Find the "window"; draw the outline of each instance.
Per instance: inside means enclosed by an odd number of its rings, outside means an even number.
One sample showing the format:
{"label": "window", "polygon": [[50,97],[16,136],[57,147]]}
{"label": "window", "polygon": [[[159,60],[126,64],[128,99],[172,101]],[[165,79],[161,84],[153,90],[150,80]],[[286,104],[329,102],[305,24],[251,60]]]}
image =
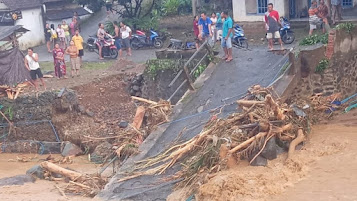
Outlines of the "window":
{"label": "window", "polygon": [[345,7],[353,7],[353,0],[343,0],[342,2],[342,6]]}
{"label": "window", "polygon": [[263,13],[267,12],[267,0],[257,0],[258,2],[258,4],[257,9],[258,9],[257,13],[260,14],[265,14]]}

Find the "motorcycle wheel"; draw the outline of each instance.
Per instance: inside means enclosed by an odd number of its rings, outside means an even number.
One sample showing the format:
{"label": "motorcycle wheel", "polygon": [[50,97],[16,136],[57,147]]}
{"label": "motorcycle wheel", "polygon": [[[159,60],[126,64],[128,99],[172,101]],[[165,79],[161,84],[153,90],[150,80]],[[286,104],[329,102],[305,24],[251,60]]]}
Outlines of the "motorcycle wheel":
{"label": "motorcycle wheel", "polygon": [[245,40],[239,40],[239,45],[241,48],[248,49],[249,45],[248,46],[248,41],[244,39]]}
{"label": "motorcycle wheel", "polygon": [[137,50],[140,48],[140,41],[136,38],[135,38],[131,41],[131,45],[132,49]]}
{"label": "motorcycle wheel", "polygon": [[154,47],[158,49],[162,48],[163,46],[163,41],[160,39],[155,39],[154,42]]}
{"label": "motorcycle wheel", "polygon": [[283,35],[282,40],[285,44],[290,44],[294,42],[295,38],[295,37],[294,33],[288,32],[287,33]]}
{"label": "motorcycle wheel", "polygon": [[118,50],[116,49],[111,49],[110,52],[110,56],[112,59],[116,59],[118,56]]}

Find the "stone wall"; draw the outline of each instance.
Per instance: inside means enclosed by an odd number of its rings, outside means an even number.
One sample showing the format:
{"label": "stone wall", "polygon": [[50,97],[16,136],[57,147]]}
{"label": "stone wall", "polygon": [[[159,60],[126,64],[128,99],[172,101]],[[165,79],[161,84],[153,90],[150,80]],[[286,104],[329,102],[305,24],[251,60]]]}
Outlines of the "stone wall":
{"label": "stone wall", "polygon": [[[322,46],[314,47],[308,50],[304,50],[299,53],[298,57],[293,57],[290,59],[293,65],[292,71],[294,71],[296,84],[293,89],[289,98],[287,99],[296,99],[308,97],[315,93],[322,93],[326,96],[336,93],[341,93],[343,97],[347,97],[356,93],[357,91],[357,31],[356,29],[349,33],[342,29],[343,30],[333,30],[327,46]],[[319,62],[326,57],[330,57],[328,69],[321,73],[314,72]]]}

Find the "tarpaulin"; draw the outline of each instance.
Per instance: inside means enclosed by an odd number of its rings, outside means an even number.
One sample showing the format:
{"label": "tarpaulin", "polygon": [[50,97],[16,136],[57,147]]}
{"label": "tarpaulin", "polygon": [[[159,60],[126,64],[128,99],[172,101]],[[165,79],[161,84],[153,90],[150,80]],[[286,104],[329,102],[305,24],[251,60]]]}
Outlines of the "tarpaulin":
{"label": "tarpaulin", "polygon": [[24,56],[21,51],[17,48],[15,48],[8,50],[4,51],[0,51],[0,85],[3,85],[14,86],[20,83],[31,80],[30,74],[26,67],[25,66],[24,60]]}

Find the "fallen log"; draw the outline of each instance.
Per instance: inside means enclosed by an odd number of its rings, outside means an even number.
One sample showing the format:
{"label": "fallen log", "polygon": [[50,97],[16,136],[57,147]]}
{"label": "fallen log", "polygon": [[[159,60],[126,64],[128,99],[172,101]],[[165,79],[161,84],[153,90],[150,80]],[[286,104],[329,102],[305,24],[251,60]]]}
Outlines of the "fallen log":
{"label": "fallen log", "polygon": [[239,100],[237,101],[238,105],[239,105],[243,107],[243,106],[246,107],[250,107],[254,105],[263,105],[266,103],[263,101],[247,100]]}
{"label": "fallen log", "polygon": [[132,125],[135,129],[139,130],[142,124],[144,116],[145,116],[145,112],[146,110],[144,106],[139,106],[137,109]]}
{"label": "fallen log", "polygon": [[265,98],[265,102],[269,105],[272,110],[273,110],[274,114],[278,120],[284,120],[285,118],[285,116],[283,112],[280,108],[278,104],[274,101],[271,95],[267,95]]}
{"label": "fallen log", "polygon": [[134,100],[138,100],[138,101],[147,103],[153,105],[157,105],[158,103],[157,102],[142,98],[133,96],[131,98]]}
{"label": "fallen log", "polygon": [[63,168],[50,162],[46,161],[41,163],[41,167],[51,172],[59,174],[69,178],[69,179],[73,181],[77,180],[81,180],[82,174],[74,171]]}
{"label": "fallen log", "polygon": [[297,145],[303,142],[305,138],[303,131],[301,128],[299,128],[297,137],[291,142],[289,146],[288,157],[287,159],[290,159],[294,153]]}
{"label": "fallen log", "polygon": [[245,141],[241,143],[232,149],[228,151],[228,155],[230,155],[236,152],[241,149],[248,147],[251,143],[259,138],[266,136],[269,133],[267,132],[260,132],[262,133],[258,133],[256,136],[252,137]]}

